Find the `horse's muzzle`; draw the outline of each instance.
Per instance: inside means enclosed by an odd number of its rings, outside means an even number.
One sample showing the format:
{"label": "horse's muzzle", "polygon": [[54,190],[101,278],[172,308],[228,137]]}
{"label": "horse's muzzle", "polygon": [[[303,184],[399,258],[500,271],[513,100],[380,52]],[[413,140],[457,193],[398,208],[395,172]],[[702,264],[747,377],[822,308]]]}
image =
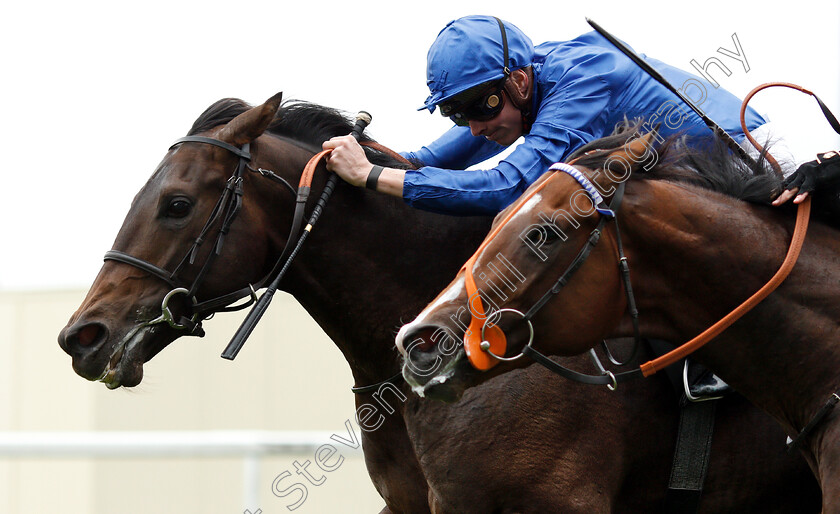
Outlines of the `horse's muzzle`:
{"label": "horse's muzzle", "polygon": [[108,361],[108,352],[101,351],[110,337],[110,332],[107,326],[99,322],[77,322],[62,329],[58,337],[59,346],[73,359],[73,367],[77,374],[89,380],[97,380],[100,376]]}

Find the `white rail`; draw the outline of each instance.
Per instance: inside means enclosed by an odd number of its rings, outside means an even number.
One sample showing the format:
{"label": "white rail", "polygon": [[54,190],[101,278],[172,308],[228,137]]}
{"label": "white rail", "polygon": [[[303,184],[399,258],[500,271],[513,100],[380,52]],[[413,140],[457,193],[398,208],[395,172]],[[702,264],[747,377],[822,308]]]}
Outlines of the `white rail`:
{"label": "white rail", "polygon": [[[333,444],[331,437],[335,432],[311,431],[143,431],[85,432],[0,432],[0,458],[107,458],[238,457],[243,459],[243,506],[256,507],[259,501],[260,459],[270,455],[286,455],[311,454],[324,444]],[[347,455],[361,455],[361,447],[355,450],[344,447],[341,452]]]}

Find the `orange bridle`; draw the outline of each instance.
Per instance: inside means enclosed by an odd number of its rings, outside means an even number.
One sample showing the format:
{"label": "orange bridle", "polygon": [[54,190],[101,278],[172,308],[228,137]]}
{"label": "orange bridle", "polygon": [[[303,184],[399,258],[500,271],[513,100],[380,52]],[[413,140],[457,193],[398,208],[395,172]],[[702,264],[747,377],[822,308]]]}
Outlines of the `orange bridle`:
{"label": "orange bridle", "polygon": [[487,314],[484,309],[473,274],[473,270],[479,257],[495,237],[529,200],[545,188],[558,174],[554,173],[523,196],[505,217],[490,233],[471,257],[462,267],[460,271],[464,273],[465,287],[467,293],[468,309],[471,314],[471,322],[464,336],[464,348],[471,365],[480,370],[488,370],[500,362],[480,347],[483,340],[489,343],[488,349],[495,355],[504,355],[507,345],[505,334],[495,323],[485,327],[487,320]]}

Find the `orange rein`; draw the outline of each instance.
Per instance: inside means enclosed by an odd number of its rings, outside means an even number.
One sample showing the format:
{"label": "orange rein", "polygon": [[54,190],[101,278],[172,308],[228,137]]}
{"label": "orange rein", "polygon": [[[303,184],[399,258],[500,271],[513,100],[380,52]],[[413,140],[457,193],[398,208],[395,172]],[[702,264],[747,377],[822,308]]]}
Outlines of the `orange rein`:
{"label": "orange rein", "polygon": [[[668,366],[684,358],[703,346],[721,333],[773,292],[787,277],[793,268],[797,260],[806,235],[810,213],[811,200],[810,195],[806,200],[799,204],[796,223],[789,249],[781,266],[769,281],[755,293],[723,318],[689,341],[672,351],[656,359],[646,362],[640,366],[643,376],[647,377]],[[752,137],[746,127],[745,120],[745,113],[747,104],[754,94],[763,89],[774,86],[779,86],[792,88],[813,96],[812,92],[793,84],[780,82],[763,84],[755,88],[747,95],[742,103],[740,114],[741,125],[746,137],[760,153],[764,148]],[[780,165],[766,152],[767,160],[781,173]]]}
{"label": "orange rein", "polygon": [[316,169],[318,165],[332,150],[322,150],[321,152],[317,153],[309,160],[305,166],[300,179],[299,187],[310,187]]}
{"label": "orange rein", "polygon": [[[332,150],[324,150],[317,153],[308,161],[303,170],[299,184],[299,187],[310,187],[316,169],[318,165]],[[388,148],[378,143],[371,141],[367,141],[358,143],[362,146],[366,146],[388,155],[397,160],[409,165],[412,164],[406,159],[399,154]]]}

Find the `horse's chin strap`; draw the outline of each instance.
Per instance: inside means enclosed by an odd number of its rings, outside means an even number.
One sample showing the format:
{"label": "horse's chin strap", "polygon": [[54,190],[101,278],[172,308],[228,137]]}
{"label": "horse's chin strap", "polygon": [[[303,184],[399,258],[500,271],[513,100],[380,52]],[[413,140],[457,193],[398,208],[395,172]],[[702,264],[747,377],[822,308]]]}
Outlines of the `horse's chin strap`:
{"label": "horse's chin strap", "polygon": [[363,386],[355,386],[351,388],[351,392],[355,394],[365,394],[374,393],[380,390],[381,387],[387,384],[398,384],[403,381],[403,377],[402,372],[398,372],[398,373],[392,376],[385,380],[371,385]]}

